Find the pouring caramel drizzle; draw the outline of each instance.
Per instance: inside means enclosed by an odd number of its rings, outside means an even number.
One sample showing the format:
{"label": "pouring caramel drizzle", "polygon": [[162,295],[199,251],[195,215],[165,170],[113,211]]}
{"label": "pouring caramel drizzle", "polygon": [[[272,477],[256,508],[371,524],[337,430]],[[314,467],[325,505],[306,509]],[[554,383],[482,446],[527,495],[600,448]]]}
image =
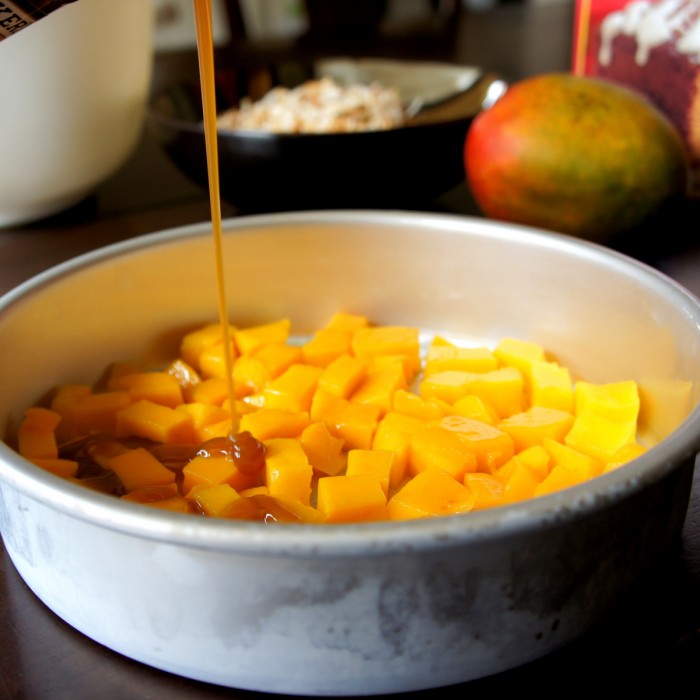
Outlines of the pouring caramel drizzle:
{"label": "pouring caramel drizzle", "polygon": [[211,0],[193,0],[194,9],[202,100],[211,214],[214,243],[219,317],[222,330],[225,366],[231,417],[231,435],[237,434],[239,424],[239,419],[237,414],[233,381],[233,363],[230,340],[230,331],[224,273],[223,252],[223,240],[217,138],[217,111],[215,93],[215,76]]}
{"label": "pouring caramel drizzle", "polygon": [[[212,438],[198,445],[186,444],[162,444],[138,437],[118,438],[106,433],[89,433],[61,445],[59,454],[64,458],[79,462],[76,477],[88,488],[143,503],[163,501],[178,495],[183,483],[183,469],[195,457],[224,457],[233,462],[241,473],[257,478],[262,485],[264,477],[266,446],[248,431],[240,431],[240,420],[236,405],[233,375],[233,358],[224,275],[223,234],[219,180],[214,59],[211,0],[193,0],[196,28],[211,212],[217,283],[217,297],[230,408],[230,430],[228,435]],[[129,494],[122,481],[108,464],[110,459],[138,446],[150,450],[157,460],[176,474],[176,484],[136,489]],[[256,494],[239,498],[221,517],[269,522],[298,522],[300,516],[270,495]],[[193,499],[185,503],[186,512],[204,514],[201,506]]]}

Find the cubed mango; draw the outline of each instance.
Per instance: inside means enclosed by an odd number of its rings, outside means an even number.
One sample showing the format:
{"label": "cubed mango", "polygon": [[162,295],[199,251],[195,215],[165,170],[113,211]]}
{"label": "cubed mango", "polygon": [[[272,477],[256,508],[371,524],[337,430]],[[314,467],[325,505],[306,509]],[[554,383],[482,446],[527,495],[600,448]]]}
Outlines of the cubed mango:
{"label": "cubed mango", "polygon": [[454,432],[438,424],[430,423],[420,428],[410,436],[408,458],[408,472],[414,476],[426,470],[435,469],[447,473],[455,480],[463,481],[465,473],[476,471],[477,467],[477,457],[472,448]]}
{"label": "cubed mango", "polygon": [[115,417],[114,434],[118,437],[125,437],[136,436],[162,443],[196,443],[196,437],[192,417],[183,411],[154,403],[144,399],[131,404],[125,408],[116,412]]}
{"label": "cubed mango", "polygon": [[529,370],[529,382],[530,402],[531,406],[539,406],[561,410],[570,413],[574,413],[574,390],[569,370],[555,362],[541,361],[536,360],[531,363]]}
{"label": "cubed mango", "polygon": [[420,381],[419,392],[424,399],[436,397],[453,404],[459,399],[470,394],[478,396],[494,408],[501,418],[523,411],[526,406],[525,388],[523,376],[517,368],[506,367],[483,373],[453,371],[438,372]]}
{"label": "cubed mango", "polygon": [[262,346],[252,353],[252,357],[261,362],[268,371],[270,378],[274,378],[280,375],[293,364],[303,363],[303,353],[301,347],[283,342],[272,342]]}
{"label": "cubed mango", "polygon": [[176,376],[167,372],[161,372],[153,371],[127,374],[121,377],[116,383],[117,389],[129,391],[134,401],[145,399],[149,401],[174,408],[183,403],[183,393]]}
{"label": "cubed mango", "polygon": [[53,410],[41,407],[30,407],[24,411],[24,420],[19,424],[17,437],[19,453],[27,459],[55,459],[59,457],[55,431],[62,419],[60,414]]}
{"label": "cubed mango", "polygon": [[286,502],[292,502],[297,501],[305,506],[310,504],[313,470],[299,441],[291,438],[275,438],[265,442],[266,454],[265,482],[269,490],[270,495]]}
{"label": "cubed mango", "polygon": [[492,473],[513,456],[515,450],[513,439],[509,434],[495,426],[462,416],[452,415],[437,421],[437,425],[455,435],[476,457],[477,470],[488,473]]}
{"label": "cubed mango", "polygon": [[324,421],[314,421],[304,428],[300,436],[300,442],[308,459],[314,470],[326,475],[337,475],[346,467],[346,456],[344,452],[344,441],[331,433]]}
{"label": "cubed mango", "polygon": [[115,472],[127,491],[146,487],[159,486],[176,483],[175,473],[166,467],[147,449],[140,447],[126,451],[113,457],[107,463],[108,468]]}
{"label": "cubed mango", "polygon": [[511,436],[517,453],[531,446],[541,444],[544,436],[562,442],[574,423],[574,416],[570,413],[557,409],[540,406],[534,406],[525,411],[510,416],[497,423],[497,427]]}
{"label": "cubed mango", "polygon": [[303,361],[308,364],[321,367],[326,367],[334,360],[343,355],[348,355],[351,351],[351,345],[352,333],[344,330],[331,328],[325,328],[317,331],[310,340],[302,346]]}
{"label": "cubed mango", "polygon": [[413,376],[420,370],[420,356],[419,333],[417,328],[400,326],[379,326],[360,329],[354,334],[352,342],[352,350],[356,357],[366,360],[382,355],[393,355],[406,357],[410,362]]}
{"label": "cubed mango", "polygon": [[347,452],[347,466],[346,473],[348,476],[358,474],[370,474],[378,478],[383,489],[384,493],[388,495],[390,486],[393,462],[395,457],[393,452],[389,450],[365,449],[354,449]]}
{"label": "cubed mango", "polygon": [[359,404],[334,396],[323,390],[317,390],[313,399],[310,414],[312,420],[323,420],[328,426],[332,434],[344,440],[347,449],[362,448],[366,449],[371,446],[375,431],[380,418],[381,411],[379,407],[368,404]]}
{"label": "cubed mango", "polygon": [[499,506],[503,504],[504,485],[502,480],[494,475],[481,472],[465,473],[464,484],[472,493],[474,497],[474,502],[473,509],[477,510]]}
{"label": "cubed mango", "polygon": [[498,360],[492,351],[486,347],[461,347],[443,342],[438,344],[432,343],[429,348],[426,357],[424,372],[426,376],[439,372],[448,371],[483,372],[498,369]]}
{"label": "cubed mango", "polygon": [[239,426],[240,431],[248,431],[261,442],[274,438],[292,438],[300,436],[305,428],[309,425],[310,419],[307,411],[293,411],[282,409],[263,408],[241,415]]}
{"label": "cubed mango", "polygon": [[345,353],[334,360],[326,366],[318,381],[318,388],[336,396],[347,399],[352,394],[365,378],[367,371],[367,362]]}
{"label": "cubed mango", "polygon": [[390,520],[403,520],[453,515],[473,511],[476,499],[473,491],[443,471],[435,469],[430,469],[421,472],[399,489],[389,500],[387,507],[387,513]]}
{"label": "cubed mango", "polygon": [[371,445],[372,449],[391,451],[394,455],[390,480],[390,488],[396,488],[403,482],[408,468],[411,435],[426,425],[426,421],[416,417],[392,411],[383,416],[377,425]]}
{"label": "cubed mango", "polygon": [[249,355],[257,351],[265,345],[272,343],[286,342],[289,337],[291,329],[291,321],[287,318],[283,318],[278,320],[241,329],[236,330],[234,334],[236,346],[240,354]]}
{"label": "cubed mango", "polygon": [[350,401],[354,403],[369,405],[378,407],[380,417],[392,409],[393,397],[396,392],[407,387],[406,378],[402,364],[398,362],[392,362],[375,371],[369,372],[350,397]]}
{"label": "cubed mango", "polygon": [[322,372],[322,368],[310,365],[300,364],[293,364],[279,376],[269,382],[262,391],[265,408],[293,411],[306,411],[310,409],[313,396],[315,392]]}
{"label": "cubed mango", "polygon": [[361,522],[384,520],[387,516],[386,496],[378,477],[371,474],[356,474],[352,475],[327,476],[318,480],[318,498],[317,505],[318,509],[324,516],[324,523],[338,523]]}
{"label": "cubed mango", "polygon": [[636,421],[626,420],[616,420],[600,414],[591,409],[585,409],[576,415],[573,425],[564,440],[567,445],[604,463],[608,462],[618,450],[629,443],[634,442],[636,437]]}

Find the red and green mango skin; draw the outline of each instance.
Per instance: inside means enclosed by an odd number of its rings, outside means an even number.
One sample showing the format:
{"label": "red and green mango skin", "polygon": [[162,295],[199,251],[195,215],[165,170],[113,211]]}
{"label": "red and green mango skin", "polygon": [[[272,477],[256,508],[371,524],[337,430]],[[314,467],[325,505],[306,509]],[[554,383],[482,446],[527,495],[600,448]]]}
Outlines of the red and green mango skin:
{"label": "red and green mango skin", "polygon": [[565,73],[550,73],[523,80],[512,85],[496,103],[476,116],[465,139],[464,157],[467,182],[480,209],[490,218],[537,227],[594,240],[603,240],[616,233],[629,230],[641,223],[669,199],[686,191],[688,174],[688,153],[679,133],[670,120],[640,94],[611,82]]}

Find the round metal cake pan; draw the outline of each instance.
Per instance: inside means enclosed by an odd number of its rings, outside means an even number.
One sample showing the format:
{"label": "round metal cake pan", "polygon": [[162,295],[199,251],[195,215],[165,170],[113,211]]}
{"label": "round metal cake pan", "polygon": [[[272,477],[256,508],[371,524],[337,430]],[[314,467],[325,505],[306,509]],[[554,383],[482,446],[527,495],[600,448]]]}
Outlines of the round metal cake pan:
{"label": "round metal cake pan", "polygon": [[[241,325],[289,317],[297,334],[309,333],[339,309],[364,314],[376,323],[407,324],[465,341],[493,344],[506,335],[539,342],[576,375],[595,382],[635,379],[640,387],[644,435],[657,445],[625,467],[568,490],[505,507],[458,516],[403,522],[345,525],[272,525],[199,518],[122,502],[46,474],[0,443],[0,530],[11,559],[25,582],[52,611],[82,633],[127,657],[182,676],[240,689],[297,695],[371,695],[440,687],[498,673],[551,653],[576,639],[607,615],[638,579],[678,542],[686,511],[699,438],[700,306],[692,295],[659,272],[595,244],[526,228],[449,215],[362,211],[332,211],[259,215],[225,221],[225,267],[231,319]],[[209,223],[157,233],[102,249],[48,270],[0,299],[0,419],[6,428],[51,387],[66,382],[93,383],[111,360],[172,355],[182,332],[217,318],[214,251]]]}

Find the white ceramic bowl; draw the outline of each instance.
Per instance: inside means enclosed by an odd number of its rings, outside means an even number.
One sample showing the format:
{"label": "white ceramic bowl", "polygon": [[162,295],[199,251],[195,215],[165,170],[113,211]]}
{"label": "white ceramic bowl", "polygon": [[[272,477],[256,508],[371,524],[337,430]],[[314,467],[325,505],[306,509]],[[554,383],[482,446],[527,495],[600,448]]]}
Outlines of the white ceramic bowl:
{"label": "white ceramic bowl", "polygon": [[[217,520],[159,511],[93,492],[43,472],[0,444],[0,530],[12,561],[31,589],[61,618],[91,638],[131,658],[184,676],[236,688],[299,695],[370,695],[443,686],[501,672],[547,654],[573,641],[606,615],[634,584],[679,538],[688,503],[694,459],[699,444],[700,306],[693,296],[661,274],[614,252],[574,239],[471,218],[423,214],[333,211],[245,217],[225,222],[225,258],[232,320],[242,325],[289,316],[300,334],[316,328],[338,309],[362,313],[378,323],[412,324],[428,331],[491,344],[508,335],[541,343],[576,373],[596,382],[635,378],[642,388],[644,428],[661,442],[629,465],[569,490],[490,511],[420,521],[329,526],[278,525]],[[110,360],[176,350],[181,331],[216,318],[213,247],[208,223],[142,237],[80,257],[28,282],[0,299],[0,421],[6,426],[50,387],[64,382],[94,382]]]}
{"label": "white ceramic bowl", "polygon": [[58,10],[0,43],[0,62],[5,66],[0,105],[0,128],[4,134],[0,191],[0,227],[23,224],[57,213],[78,202],[121,166],[132,152],[142,131],[151,76],[153,43],[153,4],[148,0],[81,0]]}

